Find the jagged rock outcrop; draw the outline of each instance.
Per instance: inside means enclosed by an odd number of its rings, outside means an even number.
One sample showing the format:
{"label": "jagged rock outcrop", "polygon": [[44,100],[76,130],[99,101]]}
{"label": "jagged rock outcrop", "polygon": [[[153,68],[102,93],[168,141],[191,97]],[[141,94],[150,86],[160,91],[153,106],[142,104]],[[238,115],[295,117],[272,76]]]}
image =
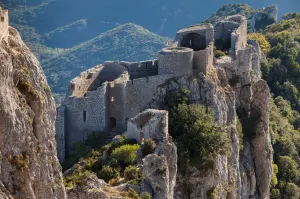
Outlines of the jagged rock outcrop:
{"label": "jagged rock outcrop", "polygon": [[252,30],[252,32],[255,32],[277,21],[278,15],[278,8],[276,5],[272,5],[256,13],[252,16],[251,24]]}
{"label": "jagged rock outcrop", "polygon": [[[234,199],[255,198],[269,198],[270,181],[272,174],[272,147],[270,142],[269,127],[269,104],[270,92],[266,82],[260,78],[260,49],[254,46],[247,50],[242,62],[248,64],[226,64],[226,59],[231,59],[225,57],[221,60],[216,61],[217,67],[211,69],[206,76],[200,74],[193,77],[189,76],[174,78],[165,84],[160,86],[153,101],[148,105],[151,107],[159,107],[168,91],[173,91],[183,87],[188,88],[191,92],[189,98],[191,103],[203,104],[213,109],[215,113],[216,121],[225,126],[228,126],[228,131],[231,141],[231,157],[219,156],[215,163],[215,168],[207,171],[188,166],[185,170],[178,173],[177,176],[174,198],[179,199],[195,199],[209,198],[209,193],[213,192],[217,198],[230,198]],[[239,138],[237,130],[237,118],[239,117],[243,126],[244,139]],[[241,144],[244,145],[242,150]]]}
{"label": "jagged rock outcrop", "polygon": [[8,41],[3,40],[0,49],[0,149],[0,198],[31,199],[51,198],[64,199],[66,196],[62,178],[61,168],[56,155],[55,128],[54,124],[55,120],[55,107],[53,99],[45,77],[38,61],[29,49],[23,42],[18,32],[14,29],[10,27]]}
{"label": "jagged rock outcrop", "polygon": [[177,149],[174,143],[170,140],[168,132],[168,112],[164,111],[154,110],[149,109],[133,118],[128,121],[127,133],[126,134],[129,138],[133,138],[137,140],[148,139],[150,138],[155,140],[157,145],[156,148],[155,153],[147,156],[142,160],[142,173],[145,178],[145,180],[151,187],[153,191],[153,199],[172,199],[174,194],[174,188],[176,183],[177,165]]}

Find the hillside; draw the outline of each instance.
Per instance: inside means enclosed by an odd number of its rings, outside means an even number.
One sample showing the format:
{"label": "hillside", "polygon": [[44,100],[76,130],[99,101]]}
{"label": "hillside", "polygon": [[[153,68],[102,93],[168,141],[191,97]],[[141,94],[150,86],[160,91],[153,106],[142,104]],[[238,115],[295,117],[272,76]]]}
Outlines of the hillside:
{"label": "hillside", "polygon": [[94,38],[88,41],[69,49],[53,58],[44,60],[43,59],[42,63],[50,84],[52,87],[54,93],[64,93],[66,90],[68,81],[84,70],[95,65],[100,64],[107,60],[118,60],[131,61],[144,60],[156,58],[159,51],[166,43],[168,39],[154,34],[140,26],[130,23],[129,24],[125,24],[101,34]]}

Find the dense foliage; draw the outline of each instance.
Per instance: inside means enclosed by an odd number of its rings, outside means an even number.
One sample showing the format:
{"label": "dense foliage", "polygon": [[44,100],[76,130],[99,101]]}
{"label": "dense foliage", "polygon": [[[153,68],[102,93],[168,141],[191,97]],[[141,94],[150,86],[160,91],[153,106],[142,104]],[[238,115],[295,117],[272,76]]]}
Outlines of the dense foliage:
{"label": "dense foliage", "polygon": [[185,88],[183,88],[177,92],[170,92],[166,97],[165,105],[169,112],[169,132],[176,141],[178,149],[180,161],[181,163],[186,162],[203,169],[210,168],[210,169],[214,167],[214,162],[218,155],[229,155],[230,150],[228,133],[225,128],[216,123],[213,112],[209,109],[199,104],[189,104],[188,100],[189,90]]}

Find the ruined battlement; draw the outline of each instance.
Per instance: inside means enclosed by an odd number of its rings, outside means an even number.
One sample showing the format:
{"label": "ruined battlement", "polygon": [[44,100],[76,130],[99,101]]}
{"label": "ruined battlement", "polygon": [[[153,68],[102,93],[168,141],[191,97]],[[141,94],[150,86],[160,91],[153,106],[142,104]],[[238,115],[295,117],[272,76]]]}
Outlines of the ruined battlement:
{"label": "ruined battlement", "polygon": [[235,56],[237,55],[238,51],[239,50],[246,47],[247,41],[247,19],[243,16],[239,15],[235,15],[226,18],[215,25],[215,34],[214,38],[215,40],[215,44],[218,50],[227,51],[228,51],[230,55]]}
{"label": "ruined battlement", "polygon": [[4,10],[0,8],[0,41],[4,40],[7,41],[9,33],[8,31],[9,25],[9,23],[8,10]]}
{"label": "ruined battlement", "polygon": [[144,77],[157,75],[158,73],[158,61],[157,59],[155,60],[150,60],[138,62],[131,62],[121,61],[120,64],[126,67],[130,75],[130,78],[133,79]]}

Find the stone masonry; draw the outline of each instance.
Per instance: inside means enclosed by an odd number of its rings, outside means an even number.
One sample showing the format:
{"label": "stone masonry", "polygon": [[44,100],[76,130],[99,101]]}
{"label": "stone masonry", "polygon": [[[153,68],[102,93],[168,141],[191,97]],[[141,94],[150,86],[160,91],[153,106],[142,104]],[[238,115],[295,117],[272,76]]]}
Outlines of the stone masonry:
{"label": "stone masonry", "polygon": [[[205,75],[212,69],[219,67],[226,69],[226,75],[235,75],[227,71],[233,70],[243,72],[250,70],[252,62],[252,47],[247,45],[247,21],[245,17],[239,15],[235,15],[217,23],[215,27],[210,24],[196,25],[178,31],[175,38],[174,46],[162,49],[158,56],[158,60],[153,60],[137,62],[109,61],[83,72],[77,77],[70,81],[68,96],[57,112],[56,130],[58,154],[60,161],[64,161],[65,156],[71,153],[74,144],[86,140],[89,134],[94,133],[111,132],[124,133],[127,129],[127,121],[131,118],[148,108],[147,104],[154,100],[153,97],[159,87],[172,78],[183,76],[197,75],[201,72]],[[222,39],[229,43],[228,55],[220,59],[214,59],[214,41]]]}

